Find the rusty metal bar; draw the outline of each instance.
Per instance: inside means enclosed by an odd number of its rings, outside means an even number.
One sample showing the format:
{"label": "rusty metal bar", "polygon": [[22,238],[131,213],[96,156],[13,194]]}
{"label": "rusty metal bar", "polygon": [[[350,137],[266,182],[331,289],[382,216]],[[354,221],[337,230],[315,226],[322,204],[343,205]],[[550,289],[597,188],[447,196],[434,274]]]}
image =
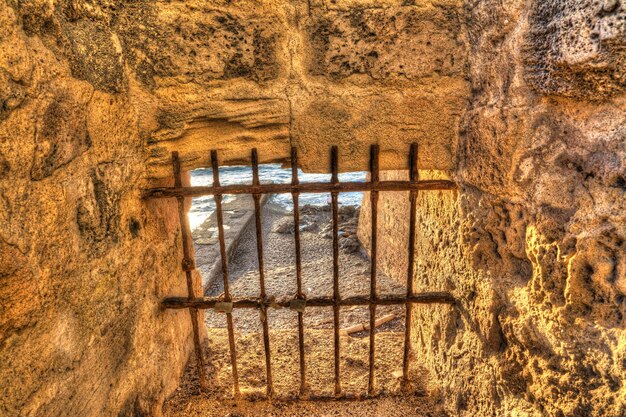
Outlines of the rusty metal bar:
{"label": "rusty metal bar", "polygon": [[[444,292],[427,292],[423,293],[414,294],[410,297],[402,296],[389,296],[379,297],[376,301],[372,301],[369,296],[358,296],[342,298],[338,304],[342,307],[380,305],[403,305],[408,303],[415,304],[441,304],[456,305],[456,300],[450,293]],[[161,303],[164,308],[178,309],[194,307],[200,309],[213,309],[216,305],[224,300],[216,297],[200,297],[190,300],[185,297],[169,297],[164,299]],[[276,308],[290,308],[295,298],[271,300],[256,298],[243,298],[241,299],[232,300],[232,306],[234,309],[245,308],[255,308],[259,309],[263,305]],[[331,307],[335,305],[335,300],[331,297],[314,297],[306,300],[306,307]]]}
{"label": "rusty metal bar", "polygon": [[[305,299],[302,289],[301,247],[300,236],[300,230],[299,226],[300,222],[299,211],[299,193],[296,191],[292,191],[294,226],[295,249],[296,263],[296,282],[297,286],[296,299],[301,300]],[[304,333],[303,312],[298,310],[298,344],[299,354],[300,376],[300,395],[304,395],[306,391],[306,370],[304,346]],[[292,180],[291,185],[296,187],[299,183],[298,174],[298,160],[296,147],[291,147],[291,160]]]}
{"label": "rusty metal bar", "polygon": [[[222,194],[215,194],[214,198],[216,206],[218,229],[222,271],[224,288],[224,301],[228,302],[232,301],[229,288],[228,265],[228,259],[225,244],[225,237],[223,220],[222,201]],[[233,381],[234,396],[239,397],[240,393],[238,375],[236,352],[234,336],[233,320],[231,312],[226,312],[229,344]],[[219,168],[217,151],[213,150],[211,153],[211,159],[213,175],[213,185],[220,188],[219,175]]]}
{"label": "rusty metal bar", "polygon": [[[410,210],[409,223],[408,250],[408,259],[406,291],[407,298],[413,297],[413,287],[415,254],[416,213],[417,190],[410,190],[409,195]],[[402,389],[407,391],[408,385],[408,379],[410,356],[412,351],[411,344],[412,308],[412,303],[407,303],[405,307],[405,334],[403,360],[403,366]],[[418,159],[418,147],[417,143],[412,143],[410,149],[408,165],[409,173],[409,181],[413,183],[418,182],[419,174],[417,163]]]}
{"label": "rusty metal bar", "polygon": [[[363,393],[343,393],[339,396],[331,395],[315,394],[304,397],[293,395],[274,396],[271,400],[275,403],[282,403],[280,402],[290,403],[294,401],[318,402],[353,401],[361,401],[369,399],[378,398],[383,395],[387,398],[399,397],[402,395],[392,392],[380,392],[375,395],[369,397]],[[260,395],[256,392],[249,392],[251,393],[242,394],[241,398],[250,401],[257,401],[267,399],[267,398]]]}
{"label": "rusty metal bar", "polygon": [[[332,208],[332,224],[333,246],[333,299],[335,303],[333,306],[334,354],[334,395],[341,395],[340,366],[340,353],[339,322],[339,304],[340,300],[339,283],[339,247],[338,224],[338,191],[331,192]],[[331,182],[333,184],[339,184],[338,175],[338,150],[337,146],[331,146]]]}
{"label": "rusty metal bar", "polygon": [[[264,269],[263,244],[262,236],[263,232],[262,227],[260,199],[262,194],[253,194],[255,213],[257,252],[259,269],[260,289],[260,298],[265,299],[267,296],[266,291]],[[265,358],[266,376],[267,380],[266,393],[268,397],[272,397],[273,393],[273,387],[271,363],[270,342],[268,321],[267,312],[267,307],[263,306],[260,310],[260,317],[263,329],[263,337]],[[253,175],[253,185],[260,186],[257,148],[251,150],[251,159]]]}
{"label": "rusty metal bar", "polygon": [[[377,286],[377,219],[378,191],[373,189],[370,193],[371,211],[371,246],[370,250],[371,254],[370,287],[370,303],[369,307],[370,313],[369,354],[369,374],[367,391],[370,396],[374,394],[375,352],[375,340],[376,328],[375,324],[376,316]],[[371,182],[374,186],[379,183],[379,145],[372,145],[370,149],[370,170]]]}
{"label": "rusty metal bar", "polygon": [[223,186],[158,187],[144,190],[142,194],[142,198],[164,198],[181,196],[186,197],[196,197],[209,195],[240,194],[259,194],[302,193],[358,192],[379,191],[379,192],[394,191],[421,190],[425,191],[434,190],[456,190],[457,186],[454,182],[447,180],[424,180],[413,183],[407,181],[389,180],[391,181],[367,182],[349,182],[337,183],[317,182],[293,184],[277,184],[245,185],[238,184]]}
{"label": "rusty metal bar", "polygon": [[[191,301],[196,297],[193,282],[192,272],[195,267],[195,263],[189,250],[189,246],[191,241],[191,233],[184,207],[184,196],[177,197],[179,219],[181,230],[181,236],[183,251],[183,260],[182,267],[185,272],[188,295],[188,300]],[[199,333],[200,333],[198,317],[198,309],[190,306],[189,311],[193,329],[193,338],[196,357],[196,363],[200,386],[201,391],[207,389],[208,385],[205,370],[204,358],[200,341]],[[182,181],[181,166],[178,152],[172,152],[172,161],[175,186],[182,187]]]}
{"label": "rusty metal bar", "polygon": [[[408,386],[408,374],[412,350],[411,344],[412,304],[443,304],[456,305],[456,301],[450,293],[438,292],[414,293],[416,210],[418,190],[453,190],[457,188],[454,182],[446,180],[419,180],[417,163],[418,157],[418,144],[411,144],[409,156],[409,181],[379,181],[379,145],[372,145],[370,151],[370,180],[366,182],[352,182],[340,183],[338,177],[338,147],[332,146],[330,154],[331,181],[327,183],[300,183],[298,177],[298,158],[296,148],[291,149],[292,180],[290,184],[261,184],[259,178],[258,155],[256,148],[251,151],[253,184],[220,186],[218,156],[216,151],[210,152],[214,180],[212,186],[183,187],[178,152],[172,153],[175,183],[173,187],[155,188],[143,191],[143,198],[162,198],[175,197],[178,203],[183,245],[183,268],[186,274],[188,291],[188,297],[169,297],[161,302],[162,307],[175,309],[188,308],[192,319],[198,371],[201,387],[205,388],[207,383],[199,337],[198,310],[210,308],[226,313],[235,398],[240,396],[232,312],[234,308],[252,308],[260,310],[260,319],[262,323],[267,379],[266,394],[268,398],[281,399],[274,396],[272,373],[269,328],[267,312],[269,308],[290,308],[298,313],[298,345],[300,360],[300,397],[313,400],[370,398],[378,395],[375,388],[376,312],[378,305],[406,305],[402,389],[406,390]],[[370,191],[371,212],[371,249],[370,292],[369,297],[361,296],[341,298],[339,287],[339,260],[338,193],[354,191]],[[261,208],[260,201],[262,194],[291,193],[294,204],[294,217],[297,291],[293,298],[275,300],[267,296],[265,282]],[[333,297],[318,297],[307,299],[302,287],[302,278],[299,197],[299,193],[325,193],[331,193],[333,246]],[[254,200],[260,287],[259,297],[233,300],[230,292],[222,206],[222,194],[251,194]],[[377,232],[379,191],[409,191],[410,214],[409,221],[407,287],[405,296],[377,296]],[[224,289],[223,297],[195,297],[192,272],[195,267],[193,257],[190,251],[191,234],[184,208],[184,198],[205,195],[213,195],[215,199]],[[303,315],[306,307],[333,307],[334,348],[334,376],[335,388],[333,397],[307,395]],[[339,312],[343,306],[368,306],[370,322],[369,345],[369,372],[367,393],[356,395],[343,393],[341,389],[340,362]]]}

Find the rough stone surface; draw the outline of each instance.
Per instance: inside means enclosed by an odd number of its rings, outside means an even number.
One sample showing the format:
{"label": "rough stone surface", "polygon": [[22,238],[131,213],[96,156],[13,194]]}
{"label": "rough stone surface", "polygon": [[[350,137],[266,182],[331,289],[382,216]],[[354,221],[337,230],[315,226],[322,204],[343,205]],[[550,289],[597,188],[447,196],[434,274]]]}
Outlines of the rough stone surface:
{"label": "rough stone surface", "polygon": [[335,143],[341,150],[340,170],[366,170],[369,144],[378,143],[382,146],[381,163],[383,167],[395,168],[411,142],[420,141],[426,150],[421,163],[428,168],[449,169],[453,167],[458,122],[470,94],[466,77],[466,44],[460,16],[460,3],[454,0],[407,2],[397,0],[336,2],[332,1],[266,1],[213,2],[204,6],[182,2],[156,3],[144,28],[137,28],[131,16],[120,36],[124,47],[132,51],[131,65],[146,69],[139,79],[158,98],[157,115],[159,126],[148,140],[150,177],[158,178],[169,174],[170,151],[184,148],[183,165],[188,168],[208,165],[210,149],[219,150],[222,162],[232,164],[249,161],[249,147],[258,147],[261,162],[288,161],[291,146],[298,147],[302,169],[318,172],[328,171],[328,148]]}
{"label": "rough stone surface", "polygon": [[[459,192],[428,192],[419,195],[415,290],[450,290],[460,301],[461,309],[417,307],[414,324],[416,356],[430,369],[432,385],[442,392],[453,415],[538,416],[625,416],[626,347],[624,330],[626,263],[626,190],[624,180],[626,169],[626,90],[623,82],[624,2],[559,1],[515,2],[467,2],[465,22],[472,51],[469,60],[473,99],[462,123],[457,168],[453,175],[460,185]],[[387,272],[400,280],[406,280],[408,197],[399,193],[381,196],[380,258]],[[361,216],[360,237],[367,244],[370,213],[366,195]],[[398,179],[403,173],[390,173],[384,176]],[[424,178],[439,174],[422,172]]]}
{"label": "rough stone surface", "polygon": [[73,21],[65,7],[46,2],[4,3],[0,6],[0,194],[0,416],[109,416],[160,415],[160,403],[176,388],[189,354],[190,314],[160,310],[158,303],[165,295],[187,293],[180,267],[181,251],[176,202],[170,201],[143,203],[138,196],[146,168],[139,108],[143,106],[142,92],[126,82],[121,67],[110,66],[102,57],[115,50],[113,40],[87,20]]}
{"label": "rough stone surface", "polygon": [[[425,178],[449,175],[460,183],[459,193],[420,193],[417,290],[450,290],[460,299],[461,309],[421,307],[415,312],[415,349],[452,415],[585,416],[620,416],[626,414],[624,308],[626,285],[625,231],[626,15],[624,0],[482,0],[341,0],[88,1],[6,0],[0,7],[0,411],[4,415],[113,416],[159,414],[162,401],[175,387],[189,354],[189,313],[160,311],[157,302],[166,295],[185,295],[176,204],[172,201],[141,201],[142,187],[168,183],[171,150],[180,150],[185,170],[209,164],[209,149],[219,149],[223,163],[247,162],[249,147],[258,147],[262,161],[286,161],[291,145],[298,146],[304,170],[326,171],[329,144],[340,145],[340,170],[365,170],[369,143],[380,143],[383,169],[403,169],[409,142],[421,143],[420,164]],[[404,281],[406,201],[390,195],[381,197],[383,268]],[[367,221],[362,222],[361,237],[367,242]]]}
{"label": "rough stone surface", "polygon": [[555,0],[536,3],[528,17],[530,26],[527,37],[525,60],[527,74],[530,85],[545,94],[554,94],[559,96],[592,100],[597,100],[621,94],[626,87],[626,57],[620,52],[626,45],[626,24],[622,2],[615,0],[592,0],[576,1]]}
{"label": "rough stone surface", "polygon": [[[381,143],[383,167],[393,167],[409,142],[421,139],[430,150],[421,162],[428,167],[452,168],[457,125],[469,97],[464,39],[458,1],[381,2],[289,1],[157,1],[117,2],[106,0],[57,2],[8,0],[0,6],[0,267],[1,289],[0,347],[0,410],[2,415],[158,415],[163,398],[175,387],[189,354],[189,313],[161,311],[157,302],[165,296],[185,294],[175,201],[141,201],[140,189],[171,182],[171,150],[180,150],[184,170],[209,164],[209,150],[218,148],[223,163],[247,162],[250,147],[258,147],[262,161],[286,161],[291,145],[299,147],[301,166],[310,171],[326,171],[329,144],[341,145],[341,170],[365,168],[369,143]],[[356,47],[362,35],[368,40]]]}

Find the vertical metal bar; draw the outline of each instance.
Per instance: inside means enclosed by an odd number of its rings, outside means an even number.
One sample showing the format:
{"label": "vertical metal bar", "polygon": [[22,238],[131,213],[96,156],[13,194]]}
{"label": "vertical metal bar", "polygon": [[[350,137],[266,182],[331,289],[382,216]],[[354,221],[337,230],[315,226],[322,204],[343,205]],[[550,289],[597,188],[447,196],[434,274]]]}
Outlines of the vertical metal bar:
{"label": "vertical metal bar", "polygon": [[[373,395],[374,391],[375,349],[375,338],[376,328],[375,324],[376,316],[376,304],[374,303],[377,299],[377,221],[378,191],[371,190],[370,194],[371,206],[371,260],[370,283],[370,303],[369,307],[370,313],[369,356],[369,366],[368,395]],[[379,182],[379,145],[372,145],[370,151],[370,171],[371,181],[374,185]]]}
{"label": "vertical metal bar", "polygon": [[[257,253],[259,269],[260,287],[260,299],[267,299],[265,283],[263,250],[261,208],[260,204],[261,194],[255,193],[253,196],[255,211],[256,239],[257,243]],[[273,384],[272,377],[270,345],[269,330],[266,304],[262,304],[260,311],[260,318],[263,328],[263,337],[265,358],[266,374],[267,380],[266,393],[269,398],[273,395]],[[257,149],[253,148],[251,154],[251,158],[253,174],[253,185],[260,185],[259,177],[258,156]]]}
{"label": "vertical metal bar", "polygon": [[[299,216],[299,193],[294,191],[292,194],[293,206],[294,226],[296,265],[296,276],[297,286],[296,299],[304,299],[305,297],[302,291],[301,249],[300,239]],[[298,342],[299,354],[300,376],[300,395],[304,395],[306,391],[306,369],[304,347],[304,335],[303,312],[298,312]],[[298,160],[296,147],[291,147],[291,154],[292,185],[299,185],[298,172]]]}
{"label": "vertical metal bar", "polygon": [[[184,196],[177,196],[179,220],[181,228],[181,235],[183,250],[183,263],[182,265],[186,275],[186,281],[189,300],[196,298],[193,283],[192,271],[195,267],[193,257],[189,250],[191,233],[184,207]],[[194,308],[189,308],[190,315],[193,329],[193,338],[197,364],[197,370],[201,391],[208,388],[205,370],[204,359],[199,337],[199,332],[198,309]],[[172,159],[174,179],[176,188],[182,186],[182,181],[180,161],[178,152],[172,152]]]}
{"label": "vertical metal bar", "polygon": [[[339,282],[339,247],[338,224],[338,191],[331,192],[332,208],[332,222],[333,244],[333,299],[334,303],[333,308],[334,336],[334,360],[335,396],[341,395],[340,368],[340,350],[339,327],[339,305],[340,301]],[[331,183],[338,184],[338,150],[337,146],[331,146]]]}
{"label": "vertical metal bar", "polygon": [[[223,223],[222,198],[222,194],[215,194],[214,198],[216,205],[216,209],[218,228],[222,271],[223,275],[224,293],[224,301],[229,302],[232,300],[229,288],[228,265],[228,260],[225,245],[224,227]],[[239,397],[240,393],[239,387],[237,363],[234,335],[232,312],[226,312],[229,343],[231,366],[232,366],[233,386],[235,397]],[[213,186],[220,186],[219,177],[219,169],[217,151],[211,150],[211,157],[213,176]]]}
{"label": "vertical metal bar", "polygon": [[[410,214],[408,244],[408,261],[406,291],[407,299],[413,296],[413,287],[415,254],[416,213],[417,190],[409,190]],[[410,356],[412,351],[411,344],[412,308],[412,303],[407,302],[405,305],[405,333],[403,363],[403,368],[402,389],[406,391],[408,388],[408,379]],[[419,178],[417,162],[418,158],[418,147],[417,143],[412,143],[410,149],[408,165],[410,182],[417,182]]]}

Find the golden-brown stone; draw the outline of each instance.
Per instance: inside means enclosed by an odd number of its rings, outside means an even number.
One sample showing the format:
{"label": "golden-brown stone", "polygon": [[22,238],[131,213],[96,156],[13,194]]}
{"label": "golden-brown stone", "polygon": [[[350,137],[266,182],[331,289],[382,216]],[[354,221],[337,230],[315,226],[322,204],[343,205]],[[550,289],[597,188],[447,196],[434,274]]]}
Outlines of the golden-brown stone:
{"label": "golden-brown stone", "polygon": [[[460,184],[459,192],[419,193],[416,290],[450,290],[460,301],[460,307],[416,307],[413,348],[452,415],[624,416],[626,341],[624,330],[626,278],[626,160],[625,7],[623,1],[564,0],[524,1],[396,0],[345,0],[81,1],[6,1],[0,8],[0,415],[118,416],[160,413],[160,404],[175,388],[191,350],[188,312],[161,311],[158,302],[167,295],[185,295],[176,202],[140,200],[142,187],[169,183],[171,150],[179,150],[185,170],[208,165],[210,149],[218,149],[225,164],[245,163],[250,148],[259,147],[261,161],[287,161],[290,146],[298,146],[304,170],[327,171],[328,146],[340,145],[340,170],[366,170],[368,144],[380,143],[382,169],[404,169],[409,142],[419,141],[422,176],[450,176]],[[406,196],[381,196],[381,266],[392,276],[405,280]],[[367,199],[361,216],[361,239],[367,241]]]}

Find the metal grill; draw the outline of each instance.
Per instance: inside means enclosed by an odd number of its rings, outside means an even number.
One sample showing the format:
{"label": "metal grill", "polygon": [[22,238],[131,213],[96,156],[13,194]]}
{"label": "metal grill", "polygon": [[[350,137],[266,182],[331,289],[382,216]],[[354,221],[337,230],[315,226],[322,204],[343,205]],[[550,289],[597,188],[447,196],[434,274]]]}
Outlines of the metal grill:
{"label": "metal grill", "polygon": [[[291,161],[292,179],[290,184],[261,184],[259,180],[258,154],[256,149],[251,150],[251,162],[253,173],[253,185],[220,186],[218,156],[217,151],[210,152],[213,175],[213,185],[182,187],[180,158],[177,152],[172,153],[174,187],[153,188],[144,191],[144,198],[177,198],[184,257],[182,267],[186,274],[188,297],[167,297],[162,302],[163,307],[173,309],[189,309],[192,321],[198,375],[202,389],[207,387],[204,359],[199,337],[198,309],[211,309],[226,314],[234,394],[237,398],[240,394],[232,310],[240,308],[259,309],[262,324],[267,385],[265,394],[271,398],[274,394],[272,376],[269,329],[267,319],[267,310],[271,307],[292,309],[298,316],[298,338],[300,385],[300,396],[310,399],[329,399],[307,392],[303,316],[307,307],[333,307],[334,347],[334,396],[329,398],[351,399],[369,397],[376,395],[374,375],[376,324],[376,310],[378,305],[406,305],[402,389],[408,387],[408,372],[411,353],[411,317],[413,304],[456,304],[451,294],[443,292],[414,293],[413,285],[415,254],[416,205],[418,191],[457,189],[455,183],[447,180],[419,180],[417,163],[418,155],[418,144],[411,144],[408,159],[409,181],[381,181],[379,177],[379,145],[372,145],[370,152],[370,182],[338,182],[338,148],[333,146],[330,152],[331,182],[300,183],[298,176],[298,161],[296,148],[291,148]],[[338,193],[369,190],[371,202],[371,254],[370,295],[342,298],[339,289]],[[293,211],[296,264],[296,290],[294,296],[288,299],[275,299],[267,295],[265,285],[261,212],[260,201],[262,194],[291,193],[294,207]],[[333,272],[333,297],[307,297],[302,288],[299,198],[300,193],[315,193],[326,192],[331,193],[332,217]],[[409,191],[410,215],[409,219],[408,264],[405,296],[379,296],[377,292],[377,209],[379,193],[385,191]],[[235,299],[230,295],[228,268],[223,222],[222,199],[223,194],[251,194],[254,201],[257,251],[260,282],[259,297]],[[189,250],[191,233],[184,207],[184,197],[213,195],[215,199],[224,290],[222,297],[197,297],[194,291],[191,273],[195,267],[193,255]],[[355,396],[342,392],[340,377],[340,365],[339,320],[340,306],[369,306],[369,373],[367,393]]]}

